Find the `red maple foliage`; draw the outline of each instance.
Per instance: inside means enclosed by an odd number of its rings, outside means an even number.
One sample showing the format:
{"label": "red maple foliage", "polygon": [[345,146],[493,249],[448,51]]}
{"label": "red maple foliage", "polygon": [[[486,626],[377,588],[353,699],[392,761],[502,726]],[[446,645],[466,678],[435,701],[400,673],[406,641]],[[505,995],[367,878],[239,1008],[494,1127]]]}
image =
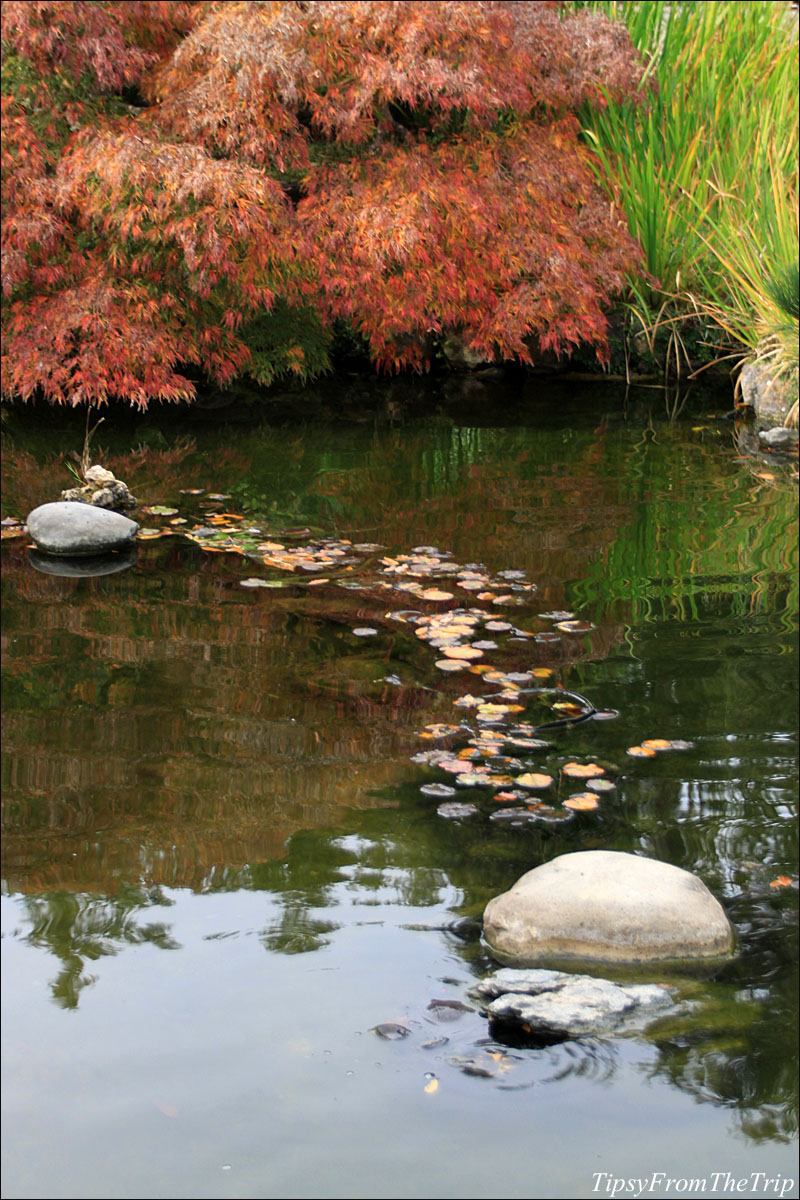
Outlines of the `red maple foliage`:
{"label": "red maple foliage", "polygon": [[622,224],[593,182],[574,111],[580,105],[633,94],[640,75],[626,33],[600,15],[562,13],[558,4],[517,0],[229,0],[224,2],[7,0],[2,9],[4,70],[3,125],[3,393],[93,405],[117,396],[137,405],[192,397],[191,367],[224,385],[246,372],[265,382],[283,371],[305,376],[326,367],[330,323],[341,318],[363,336],[376,363],[385,368],[425,367],[436,339],[455,333],[487,359],[531,361],[541,348],[564,352],[585,341],[606,354],[604,310],[638,255]]}

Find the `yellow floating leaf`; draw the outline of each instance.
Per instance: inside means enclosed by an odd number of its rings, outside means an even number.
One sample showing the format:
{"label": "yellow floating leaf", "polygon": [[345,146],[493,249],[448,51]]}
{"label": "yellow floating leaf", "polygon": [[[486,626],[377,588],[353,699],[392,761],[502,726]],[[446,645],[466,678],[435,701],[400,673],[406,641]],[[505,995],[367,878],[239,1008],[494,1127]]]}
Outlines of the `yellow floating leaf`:
{"label": "yellow floating leaf", "polygon": [[425,1094],[433,1094],[438,1091],[439,1085],[438,1079],[434,1077],[425,1085],[424,1090]]}
{"label": "yellow floating leaf", "polygon": [[443,655],[448,658],[469,661],[473,661],[483,657],[483,651],[470,646],[455,645],[443,647]]}
{"label": "yellow floating leaf", "polygon": [[782,875],[770,882],[770,887],[774,889],[790,887],[793,881],[791,877],[784,875]]}
{"label": "yellow floating leaf", "polygon": [[672,744],[669,740],[657,738],[643,740],[641,744],[642,747],[656,751],[661,751],[670,749]]}
{"label": "yellow floating leaf", "polygon": [[592,811],[597,809],[599,805],[597,796],[589,793],[582,793],[571,796],[563,802],[564,807],[576,811]]}
{"label": "yellow floating leaf", "polygon": [[[434,588],[429,588],[419,592],[419,598],[429,601],[445,601],[453,599],[453,594]],[[416,589],[407,589],[411,591]]]}
{"label": "yellow floating leaf", "polygon": [[549,668],[534,668],[531,673],[533,677],[541,679],[551,677],[553,673],[553,670]]}
{"label": "yellow floating leaf", "polygon": [[517,777],[516,782],[523,787],[532,790],[537,790],[544,789],[552,785],[554,779],[550,775],[543,773],[526,773]]}
{"label": "yellow floating leaf", "polygon": [[491,718],[504,716],[510,713],[525,711],[523,705],[505,704],[501,705],[491,703],[481,704],[477,711],[478,717]]}
{"label": "yellow floating leaf", "polygon": [[575,762],[569,762],[562,767],[562,773],[570,777],[581,778],[591,778],[604,775],[606,771],[596,763],[582,764]]}

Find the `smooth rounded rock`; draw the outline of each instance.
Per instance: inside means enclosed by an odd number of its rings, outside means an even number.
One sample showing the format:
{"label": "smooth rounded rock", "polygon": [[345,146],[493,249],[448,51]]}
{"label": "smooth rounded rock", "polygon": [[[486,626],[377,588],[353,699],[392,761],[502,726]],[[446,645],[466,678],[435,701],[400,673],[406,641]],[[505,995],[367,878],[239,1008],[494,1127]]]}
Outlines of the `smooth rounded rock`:
{"label": "smooth rounded rock", "polygon": [[139,526],[136,522],[118,513],[79,502],[60,501],[42,505],[33,510],[27,518],[28,531],[38,549],[50,555],[69,557],[91,556],[132,545]]}
{"label": "smooth rounded rock", "polygon": [[490,901],[484,913],[484,936],[490,952],[502,963],[523,967],[550,964],[602,963],[624,966],[650,963],[707,964],[727,958],[734,949],[734,933],[724,910],[699,878],[670,864],[625,853],[609,851],[585,851],[561,856],[524,874],[511,889]]}

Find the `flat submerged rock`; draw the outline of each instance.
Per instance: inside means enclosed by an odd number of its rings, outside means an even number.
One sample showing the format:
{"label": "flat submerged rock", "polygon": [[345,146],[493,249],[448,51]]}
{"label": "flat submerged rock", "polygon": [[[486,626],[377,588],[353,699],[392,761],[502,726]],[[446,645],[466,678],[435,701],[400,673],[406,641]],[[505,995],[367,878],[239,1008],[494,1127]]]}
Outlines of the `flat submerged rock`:
{"label": "flat submerged rock", "polygon": [[635,965],[652,963],[705,965],[726,959],[734,950],[734,933],[723,908],[697,876],[667,863],[615,851],[583,851],[559,857],[526,873],[508,891],[490,901],[484,913],[484,937],[490,951],[499,961],[512,966],[594,964]]}
{"label": "flat submerged rock", "polygon": [[136,522],[116,512],[75,501],[60,501],[41,505],[31,512],[26,522],[30,536],[39,550],[50,555],[72,558],[100,555],[109,551],[132,545],[139,527]]}
{"label": "flat submerged rock", "polygon": [[621,985],[605,979],[544,969],[503,969],[471,988],[469,993],[479,1004],[493,1025],[513,1028],[535,1039],[555,1040],[639,1030],[676,1006],[670,989],[654,984]]}

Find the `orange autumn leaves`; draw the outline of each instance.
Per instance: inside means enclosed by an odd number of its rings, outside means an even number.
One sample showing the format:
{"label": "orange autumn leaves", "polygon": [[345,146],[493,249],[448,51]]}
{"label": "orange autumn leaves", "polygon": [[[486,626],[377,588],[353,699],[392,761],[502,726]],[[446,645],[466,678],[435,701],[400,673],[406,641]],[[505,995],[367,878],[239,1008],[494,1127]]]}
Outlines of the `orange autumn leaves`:
{"label": "orange autumn leaves", "polygon": [[[328,368],[332,322],[341,318],[364,339],[374,362],[384,369],[425,368],[439,342],[454,333],[484,357],[529,362],[539,348],[564,353],[585,342],[607,356],[606,309],[640,254],[599,187],[575,114],[583,103],[606,104],[603,92],[634,99],[642,72],[624,28],[597,13],[561,11],[547,2],[478,0],[382,0],[205,4],[142,0],[5,0],[3,26],[4,79],[11,81],[3,103],[3,393],[26,399],[40,393],[52,402],[99,405],[116,396],[135,405],[192,399],[199,371],[223,386],[246,374],[265,384],[282,375],[310,377]],[[127,88],[136,88],[149,104],[129,105]]]}

